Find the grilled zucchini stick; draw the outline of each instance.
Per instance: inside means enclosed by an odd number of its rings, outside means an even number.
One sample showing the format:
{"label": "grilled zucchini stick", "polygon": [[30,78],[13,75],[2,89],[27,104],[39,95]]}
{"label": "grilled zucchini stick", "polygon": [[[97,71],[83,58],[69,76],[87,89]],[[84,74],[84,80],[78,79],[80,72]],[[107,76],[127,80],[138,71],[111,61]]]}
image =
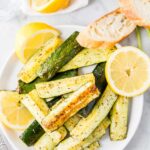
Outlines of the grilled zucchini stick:
{"label": "grilled zucchini stick", "polygon": [[48,115],[49,116],[46,116],[42,122],[42,125],[46,128],[51,131],[53,131],[64,124],[67,120],[75,114],[81,109],[84,107],[90,102],[94,99],[99,96],[100,93],[99,92],[94,83],[88,82],[72,94],[66,99],[62,99],[52,107],[52,109]]}
{"label": "grilled zucchini stick", "polygon": [[63,150],[61,149],[70,150],[81,150],[87,147],[94,142],[98,141],[106,132],[106,130],[109,126],[110,124],[110,120],[106,117],[98,126],[88,137],[83,140],[80,140],[70,137],[61,142],[56,148],[56,150]]}
{"label": "grilled zucchini stick", "polygon": [[84,49],[78,53],[75,57],[59,70],[59,72],[63,72],[69,70],[79,68],[86,66],[90,66],[91,65],[96,64],[107,61],[107,59],[109,56],[114,50],[115,49]]}
{"label": "grilled zucchini stick", "polygon": [[[18,82],[18,87],[17,89],[20,94],[26,94],[33,90],[34,88],[35,90],[35,84],[42,82],[45,82],[45,80],[38,77],[39,78],[37,78],[33,81],[30,83],[26,83],[20,80]],[[77,70],[71,70],[61,73],[56,74],[52,79],[53,80],[55,80],[67,78],[75,76],[77,76],[78,73]]]}
{"label": "grilled zucchini stick", "polygon": [[88,137],[94,130],[103,120],[108,114],[116,100],[117,100],[117,95],[113,92],[112,91],[108,85],[106,88],[106,89],[97,103],[92,111],[87,117],[88,118],[82,118],[77,125],[72,131],[70,134],[71,134],[71,136],[77,139],[82,140]]}
{"label": "grilled zucchini stick", "polygon": [[92,144],[85,148],[83,149],[86,150],[97,150],[100,146],[99,142],[98,141],[93,143]]}
{"label": "grilled zucchini stick", "polygon": [[59,129],[53,132],[48,134],[46,133],[36,142],[34,146],[35,150],[54,150],[55,146],[66,137],[67,133],[66,129],[64,127],[60,127]]}
{"label": "grilled zucchini stick", "polygon": [[76,40],[77,35],[78,37],[79,32],[75,31],[77,32],[75,32],[66,40],[65,40],[63,44],[54,51],[56,52],[53,52],[51,56],[42,64],[41,69],[40,71],[39,69],[38,75],[39,77],[44,78],[48,80],[52,78],[55,74],[56,73],[66,64],[79,52],[84,48],[80,46]]}
{"label": "grilled zucchini stick", "polygon": [[121,140],[125,139],[127,135],[127,131],[128,117],[128,110],[129,102],[129,98],[120,96],[117,100],[111,111],[111,121],[110,132],[110,136],[111,140],[115,141],[120,140]]}
{"label": "grilled zucchini stick", "polygon": [[42,121],[48,114],[49,112],[49,109],[47,105],[44,100],[39,97],[36,90],[31,91],[29,94],[27,94],[25,95],[22,101],[22,102],[27,108],[35,118],[38,122],[40,125]]}
{"label": "grilled zucchini stick", "polygon": [[67,78],[59,80],[46,82],[42,83],[40,83],[36,84],[36,88],[39,96],[43,98],[48,98],[62,95],[68,93],[75,91],[81,87],[83,85],[88,82],[90,82],[95,83],[95,79],[93,74],[91,73],[89,74],[83,75]]}

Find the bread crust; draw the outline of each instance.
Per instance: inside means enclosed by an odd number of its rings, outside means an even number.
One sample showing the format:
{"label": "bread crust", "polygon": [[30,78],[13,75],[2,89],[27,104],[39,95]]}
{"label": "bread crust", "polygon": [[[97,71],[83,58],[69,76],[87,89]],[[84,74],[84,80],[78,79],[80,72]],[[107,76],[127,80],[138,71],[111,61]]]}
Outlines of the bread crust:
{"label": "bread crust", "polygon": [[88,29],[89,31],[90,29],[93,25],[96,25],[96,23],[102,21],[100,20],[104,19],[110,15],[116,15],[117,13],[121,13],[121,12],[120,8],[117,9],[101,17],[89,25],[84,31],[80,32],[80,33],[77,38],[78,43],[82,46],[88,48],[111,48],[117,43],[121,41],[125,38],[134,30],[136,26],[134,24],[133,30],[129,32],[125,35],[120,38],[116,39],[118,40],[111,41],[111,42],[106,39],[104,42],[104,40],[102,41],[93,39],[88,33]]}
{"label": "bread crust", "polygon": [[125,14],[128,19],[134,21],[136,25],[141,26],[143,26],[147,28],[150,28],[150,23],[148,22],[144,19],[140,17],[138,13],[137,13],[133,3],[133,0],[119,0],[120,8],[121,6],[120,11]]}

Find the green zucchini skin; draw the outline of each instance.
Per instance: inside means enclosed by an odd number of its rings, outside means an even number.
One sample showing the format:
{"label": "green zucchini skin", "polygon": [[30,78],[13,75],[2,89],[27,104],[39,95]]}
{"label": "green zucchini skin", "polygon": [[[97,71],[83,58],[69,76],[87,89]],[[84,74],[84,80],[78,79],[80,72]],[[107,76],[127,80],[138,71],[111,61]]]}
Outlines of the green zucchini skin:
{"label": "green zucchini skin", "polygon": [[77,69],[75,70],[73,70],[67,71],[63,73],[58,73],[54,76],[52,80],[64,79],[65,78],[73,77],[78,75],[78,73]]}
{"label": "green zucchini skin", "polygon": [[[35,80],[30,83],[26,83],[20,80],[18,82],[18,88],[19,94],[26,94],[33,90],[34,88],[35,90],[35,84],[46,81],[46,80],[43,79],[38,77],[38,78],[35,79]],[[71,71],[62,72],[64,73],[59,73],[54,76],[52,80],[63,79],[63,78],[67,78],[75,76],[77,76],[78,73],[77,70],[69,70]]]}
{"label": "green zucchini skin", "polygon": [[80,34],[78,33],[80,32],[76,31],[66,40],[65,40],[63,44],[55,50],[56,51],[52,53],[51,58],[50,56],[42,66],[42,69],[39,71],[38,76],[47,80],[51,79],[56,73],[57,72],[66,64],[79,52],[83,49],[76,40],[76,37]]}
{"label": "green zucchini skin", "polygon": [[94,70],[93,73],[95,77],[96,83],[96,85],[100,92],[103,93],[107,85],[107,82],[105,76],[105,68],[106,62],[101,62],[103,63],[98,64]]}
{"label": "green zucchini skin", "polygon": [[46,102],[49,108],[50,108],[58,102],[61,98],[62,97],[57,97],[52,100],[53,101]]}
{"label": "green zucchini skin", "polygon": [[107,83],[105,76],[105,68],[106,62],[101,62],[103,63],[99,63],[94,70],[93,73],[95,77],[95,81],[96,85],[100,92],[101,93],[99,97],[91,102],[84,108],[79,111],[79,114],[84,117],[87,117],[92,110],[98,100],[103,93],[106,87]]}
{"label": "green zucchini skin", "polygon": [[24,131],[20,137],[21,140],[28,146],[30,146],[34,144],[35,142],[36,144],[36,142],[45,132],[39,123],[35,120],[36,121],[32,121],[34,122]]}
{"label": "green zucchini skin", "polygon": [[34,88],[35,90],[35,84],[39,83],[43,81],[41,78],[36,78],[35,80],[29,83],[26,83],[20,80],[18,82],[18,90],[19,94],[26,94],[33,90]]}

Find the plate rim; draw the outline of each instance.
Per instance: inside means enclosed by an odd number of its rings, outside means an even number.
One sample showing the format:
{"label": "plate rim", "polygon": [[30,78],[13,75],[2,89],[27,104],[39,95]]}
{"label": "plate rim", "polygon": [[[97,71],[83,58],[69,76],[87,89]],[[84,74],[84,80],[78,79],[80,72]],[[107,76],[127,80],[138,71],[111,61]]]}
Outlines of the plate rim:
{"label": "plate rim", "polygon": [[[138,129],[142,118],[144,105],[144,95],[140,95],[141,102],[140,106],[141,104],[141,109],[140,116],[137,118],[139,118],[137,122],[139,122],[136,124],[138,124],[134,130],[131,134],[131,136],[129,137],[124,145],[123,147],[122,145],[122,150],[124,150],[126,147],[131,141],[136,133],[137,129]],[[8,135],[4,128],[4,126],[0,121],[0,129],[2,133],[5,137],[10,145],[14,150],[18,150],[18,149],[15,145],[11,139]],[[0,80],[1,78],[3,73],[10,59],[14,54],[15,56],[15,52],[13,51],[14,52],[10,53],[6,59],[5,63],[2,65],[0,73]],[[78,25],[74,24],[76,25],[63,25],[59,24],[61,25],[55,25],[56,28],[76,28],[85,29],[85,26]]]}

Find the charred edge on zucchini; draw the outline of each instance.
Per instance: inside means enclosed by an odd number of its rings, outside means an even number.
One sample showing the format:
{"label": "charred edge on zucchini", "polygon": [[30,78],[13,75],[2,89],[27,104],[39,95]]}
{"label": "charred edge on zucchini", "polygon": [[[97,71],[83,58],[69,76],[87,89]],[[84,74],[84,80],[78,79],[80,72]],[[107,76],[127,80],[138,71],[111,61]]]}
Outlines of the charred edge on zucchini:
{"label": "charred edge on zucchini", "polygon": [[99,96],[99,92],[95,85],[95,84],[94,84],[90,82],[84,85],[70,96],[66,100],[62,99],[62,103],[59,103],[56,108],[55,105],[53,106],[55,109],[52,108],[52,112],[51,110],[49,114],[42,122],[43,126],[48,129],[48,130],[53,131],[62,125],[66,121],[75,114],[82,108],[95,98]]}

